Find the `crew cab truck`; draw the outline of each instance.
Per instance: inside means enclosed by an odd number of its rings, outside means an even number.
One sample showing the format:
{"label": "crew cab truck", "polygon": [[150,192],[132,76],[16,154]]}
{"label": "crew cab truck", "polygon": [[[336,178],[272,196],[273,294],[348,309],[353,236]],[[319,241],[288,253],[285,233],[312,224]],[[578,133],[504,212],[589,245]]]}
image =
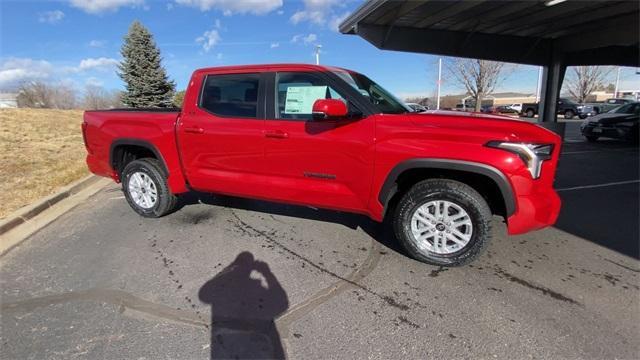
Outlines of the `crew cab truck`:
{"label": "crew cab truck", "polygon": [[494,115],[438,111],[416,113],[363,74],[339,68],[310,65],[281,64],[208,68],[195,71],[188,84],[182,110],[139,110],[85,111],[82,127],[87,151],[87,164],[92,172],[121,182],[127,202],[141,217],[160,217],[174,210],[179,196],[193,190],[325,208],[364,214],[377,221],[388,220],[409,255],[424,262],[445,266],[465,264],[478,256],[490,240],[493,214],[504,217],[509,234],[519,234],[552,225],[558,216],[560,200],[553,187],[561,139],[553,133],[534,124]]}
{"label": "crew cab truck", "polygon": [[[563,115],[565,119],[573,119],[573,117],[577,115],[581,119],[585,119],[589,114],[584,111],[584,106],[576,103],[569,99],[565,98],[560,98],[557,103],[557,107],[556,112],[559,115]],[[538,114],[539,103],[522,103],[520,114],[527,117],[532,118]]]}

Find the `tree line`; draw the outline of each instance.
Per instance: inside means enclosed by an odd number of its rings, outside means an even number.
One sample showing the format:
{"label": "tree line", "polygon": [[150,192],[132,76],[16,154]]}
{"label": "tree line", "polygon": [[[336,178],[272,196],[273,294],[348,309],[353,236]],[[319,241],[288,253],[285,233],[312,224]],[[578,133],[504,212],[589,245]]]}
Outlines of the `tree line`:
{"label": "tree line", "polygon": [[80,96],[72,86],[65,84],[48,84],[40,81],[24,82],[19,88],[17,96],[18,107],[37,108],[70,109],[76,109],[80,108],[88,110],[105,109],[123,107],[121,99],[121,92],[117,91],[109,91],[100,86],[88,85]]}
{"label": "tree line", "polygon": [[[55,83],[51,84],[40,81],[23,82],[17,89],[17,103],[19,108],[40,108],[63,109],[83,109],[88,110],[111,109],[132,107],[127,105],[123,99],[124,92],[117,90],[108,90],[101,86],[95,85],[88,85],[80,92],[72,86],[64,83]],[[175,93],[171,99],[171,106],[176,107],[181,107],[184,94],[184,90]]]}

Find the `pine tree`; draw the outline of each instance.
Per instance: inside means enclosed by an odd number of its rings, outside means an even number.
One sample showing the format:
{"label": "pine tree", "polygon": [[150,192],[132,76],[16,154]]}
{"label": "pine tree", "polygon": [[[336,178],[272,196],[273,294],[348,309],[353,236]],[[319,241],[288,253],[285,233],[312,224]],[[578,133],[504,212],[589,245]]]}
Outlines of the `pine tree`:
{"label": "pine tree", "polygon": [[126,90],[123,94],[122,100],[125,105],[133,108],[144,107],[172,107],[175,88],[175,83],[169,80],[165,70],[161,63],[162,58],[151,33],[138,21],[134,21],[129,28],[128,33],[124,38],[124,43],[121,49],[123,59],[119,66],[118,74],[126,84]]}

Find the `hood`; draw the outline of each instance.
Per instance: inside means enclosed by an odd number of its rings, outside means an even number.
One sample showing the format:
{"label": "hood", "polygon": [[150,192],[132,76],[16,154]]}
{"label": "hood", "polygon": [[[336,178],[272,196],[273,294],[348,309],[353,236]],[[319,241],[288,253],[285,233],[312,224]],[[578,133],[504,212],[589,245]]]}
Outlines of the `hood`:
{"label": "hood", "polygon": [[464,113],[456,111],[430,111],[419,114],[404,114],[416,126],[430,128],[433,134],[454,135],[459,139],[466,138],[474,142],[483,142],[497,140],[519,142],[560,142],[560,137],[551,131],[528,121],[506,116],[476,113]]}

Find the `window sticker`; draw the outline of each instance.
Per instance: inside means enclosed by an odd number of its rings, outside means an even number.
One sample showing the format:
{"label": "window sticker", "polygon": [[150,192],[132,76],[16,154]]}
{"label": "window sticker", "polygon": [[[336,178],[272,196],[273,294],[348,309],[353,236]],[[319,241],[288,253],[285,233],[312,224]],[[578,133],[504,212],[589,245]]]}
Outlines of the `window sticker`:
{"label": "window sticker", "polygon": [[312,114],[313,103],[318,99],[325,99],[327,90],[327,86],[310,86],[296,87],[292,86],[287,88],[284,113],[287,114]]}

